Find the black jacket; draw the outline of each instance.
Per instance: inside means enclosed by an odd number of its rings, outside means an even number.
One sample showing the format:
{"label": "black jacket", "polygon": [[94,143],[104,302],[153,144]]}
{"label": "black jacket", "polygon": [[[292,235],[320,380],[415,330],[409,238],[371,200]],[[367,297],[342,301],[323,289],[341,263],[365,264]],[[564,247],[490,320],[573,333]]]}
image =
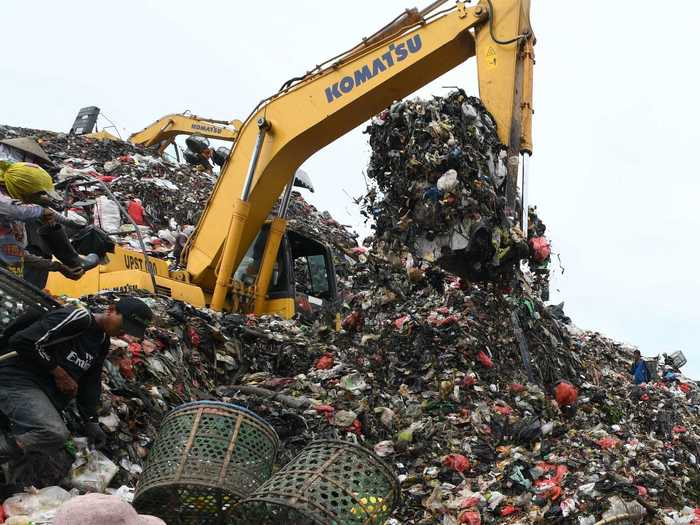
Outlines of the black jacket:
{"label": "black jacket", "polygon": [[101,393],[101,376],[102,366],[109,349],[110,340],[106,333],[99,327],[91,313],[86,308],[64,307],[50,311],[25,328],[18,331],[9,338],[7,345],[7,352],[17,351],[18,357],[0,363],[5,382],[10,368],[14,374],[32,378],[52,400],[57,409],[63,410],[71,400],[58,390],[51,371],[58,366],[62,367],[78,384],[77,404],[82,414],[87,417],[95,416]]}

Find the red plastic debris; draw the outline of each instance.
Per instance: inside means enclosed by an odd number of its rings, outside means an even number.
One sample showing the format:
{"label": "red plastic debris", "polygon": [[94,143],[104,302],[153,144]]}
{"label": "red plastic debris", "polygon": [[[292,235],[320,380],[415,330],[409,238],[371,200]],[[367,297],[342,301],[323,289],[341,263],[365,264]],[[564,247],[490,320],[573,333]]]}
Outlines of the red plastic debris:
{"label": "red plastic debris", "polygon": [[509,385],[509,387],[510,391],[514,393],[519,393],[524,392],[525,388],[522,384],[518,383],[513,383]]}
{"label": "red plastic debris", "polygon": [[201,342],[201,339],[198,333],[193,327],[189,326],[187,330],[187,334],[189,339],[193,347],[198,348]]}
{"label": "red plastic debris", "polygon": [[332,420],[335,409],[332,406],[328,405],[316,405],[314,408],[318,413],[323,414],[328,422]]}
{"label": "red plastic debris", "polygon": [[559,485],[555,485],[549,492],[548,490],[547,497],[552,501],[556,501],[561,495],[561,488]]}
{"label": "red plastic debris", "polygon": [[440,317],[438,314],[434,313],[429,316],[428,321],[432,326],[439,327],[448,326],[455,323],[459,320],[459,316],[454,314],[446,317]]}
{"label": "red plastic debris", "polygon": [[477,359],[484,367],[489,368],[493,368],[494,365],[492,360],[485,352],[481,351],[477,354]]}
{"label": "red plastic debris", "polygon": [[354,310],[344,318],[341,325],[344,330],[351,331],[351,330],[360,331],[362,328],[364,319],[360,310]]}
{"label": "red plastic debris", "polygon": [[456,471],[461,473],[471,468],[470,462],[464,455],[458,454],[450,454],[443,459],[443,465]]}
{"label": "red plastic debris", "polygon": [[404,315],[394,321],[394,325],[398,330],[402,330],[405,324],[410,320],[410,316],[408,315]]}
{"label": "red plastic debris", "polygon": [[682,392],[687,393],[690,391],[690,387],[688,384],[684,383],[679,383],[679,388]]}
{"label": "red plastic debris", "polygon": [[465,511],[460,514],[459,519],[459,524],[477,525],[481,525],[481,519],[479,511]]}
{"label": "red plastic debris", "polygon": [[551,249],[549,243],[547,239],[543,237],[535,237],[530,239],[529,243],[531,250],[533,259],[537,262],[543,262],[549,258],[551,253]]}
{"label": "red plastic debris", "polygon": [[500,516],[504,517],[518,512],[520,510],[519,509],[511,505],[505,505],[500,511]]}
{"label": "red plastic debris", "polygon": [[695,508],[694,511],[694,516],[692,520],[689,524],[690,525],[700,525],[700,508]]}
{"label": "red plastic debris", "polygon": [[637,488],[638,494],[641,497],[645,497],[649,494],[648,493],[647,489],[643,486],[639,485],[634,486]]}
{"label": "red plastic debris", "polygon": [[598,446],[604,449],[609,449],[617,447],[620,443],[619,439],[611,437],[602,438],[597,441]]}
{"label": "red plastic debris", "polygon": [[572,406],[576,404],[577,400],[578,393],[576,388],[570,383],[566,381],[562,381],[555,387],[554,392],[556,401],[559,407],[568,406]]}
{"label": "red plastic debris", "polygon": [[683,426],[677,425],[672,428],[672,432],[675,433],[683,433],[687,432],[687,428]]}
{"label": "red plastic debris", "polygon": [[363,435],[362,434],[362,426],[361,422],[357,419],[355,419],[351,425],[351,426],[346,429],[347,431],[355,434],[359,436]]}
{"label": "red plastic debris", "polygon": [[461,502],[460,507],[463,509],[467,509],[473,507],[477,507],[479,504],[481,500],[478,496],[471,496]]}
{"label": "red plastic debris", "polygon": [[323,370],[329,369],[333,367],[334,363],[334,356],[330,352],[326,352],[318,359],[314,365],[316,369]]}
{"label": "red plastic debris", "polygon": [[128,346],[129,353],[130,351],[132,364],[138,364],[142,363],[142,358],[141,360],[142,352],[142,348],[141,344],[135,342],[131,342]]}
{"label": "red plastic debris", "polygon": [[495,411],[502,415],[507,416],[512,414],[513,410],[510,406],[503,404],[497,404],[493,407]]}
{"label": "red plastic debris", "polygon": [[648,401],[650,398],[648,394],[646,393],[640,397],[641,402],[642,401]]}
{"label": "red plastic debris", "polygon": [[469,374],[464,377],[463,382],[462,381],[463,386],[467,387],[475,385],[477,382],[475,375]]}

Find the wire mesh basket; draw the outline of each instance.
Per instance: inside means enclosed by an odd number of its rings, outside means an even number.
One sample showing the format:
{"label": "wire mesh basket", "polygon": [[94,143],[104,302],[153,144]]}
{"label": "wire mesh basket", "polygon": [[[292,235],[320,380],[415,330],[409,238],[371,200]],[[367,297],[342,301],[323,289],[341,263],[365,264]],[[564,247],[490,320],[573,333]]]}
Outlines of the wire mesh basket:
{"label": "wire mesh basket", "polygon": [[254,525],[277,525],[281,523],[301,525],[382,525],[399,502],[399,486],[395,474],[384,462],[371,452],[360,446],[351,443],[338,441],[317,441],[309,445],[294,459],[257,489],[251,496],[241,502],[234,511],[234,523]]}
{"label": "wire mesh basket", "polygon": [[249,495],[270,476],[279,445],[279,439],[273,428],[261,418],[243,407],[219,402],[202,401],[185,404],[170,412],[163,421],[159,434],[149,455],[135,494],[134,505],[140,512],[155,515],[163,519],[170,525],[198,525],[228,523],[230,511],[239,500]]}

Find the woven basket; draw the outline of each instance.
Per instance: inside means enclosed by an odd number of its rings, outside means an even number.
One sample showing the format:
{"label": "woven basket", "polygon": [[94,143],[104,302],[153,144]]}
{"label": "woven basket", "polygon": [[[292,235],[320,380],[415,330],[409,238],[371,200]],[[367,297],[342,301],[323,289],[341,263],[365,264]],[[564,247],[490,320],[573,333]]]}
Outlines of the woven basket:
{"label": "woven basket", "polygon": [[262,485],[249,497],[241,502],[235,509],[233,523],[256,525],[382,525],[399,502],[399,485],[393,471],[377,456],[363,447],[350,443],[338,441],[317,441],[308,446],[294,459]]}
{"label": "woven basket", "polygon": [[242,407],[218,402],[203,401],[182,405],[168,414],[164,419],[157,439],[149,455],[135,494],[134,505],[140,512],[155,515],[163,519],[170,525],[227,523],[231,509],[239,500],[249,495],[270,476],[280,441],[271,426],[258,416]]}

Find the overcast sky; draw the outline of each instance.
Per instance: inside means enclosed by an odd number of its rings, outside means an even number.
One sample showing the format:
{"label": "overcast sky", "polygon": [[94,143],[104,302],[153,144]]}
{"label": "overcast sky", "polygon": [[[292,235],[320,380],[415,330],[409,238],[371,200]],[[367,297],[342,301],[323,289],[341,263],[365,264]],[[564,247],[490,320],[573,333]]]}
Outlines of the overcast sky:
{"label": "overcast sky", "polygon": [[[537,35],[535,80],[534,155],[531,164],[531,201],[537,204],[566,272],[554,278],[552,300],[566,300],[566,310],[578,325],[636,344],[647,355],[682,349],[690,361],[685,372],[700,379],[700,323],[698,266],[700,222],[697,206],[700,190],[697,153],[698,93],[696,21],[700,15],[700,3],[685,2],[666,12],[659,3],[645,0],[585,3],[533,0],[532,22]],[[164,114],[185,110],[215,118],[244,118],[259,100],[275,92],[284,81],[355,44],[411,5],[401,0],[356,0],[347,4],[297,0],[293,2],[143,1],[97,2],[93,1],[7,0],[3,1],[3,53],[0,62],[0,123],[67,131],[79,107],[97,104],[126,137]],[[310,158],[304,166],[318,189],[308,200],[346,224],[361,226],[361,218],[350,198],[363,194],[363,173],[370,151],[361,126]],[[475,95],[475,64],[473,59],[418,92],[423,96],[446,93],[442,86],[460,85]]]}

